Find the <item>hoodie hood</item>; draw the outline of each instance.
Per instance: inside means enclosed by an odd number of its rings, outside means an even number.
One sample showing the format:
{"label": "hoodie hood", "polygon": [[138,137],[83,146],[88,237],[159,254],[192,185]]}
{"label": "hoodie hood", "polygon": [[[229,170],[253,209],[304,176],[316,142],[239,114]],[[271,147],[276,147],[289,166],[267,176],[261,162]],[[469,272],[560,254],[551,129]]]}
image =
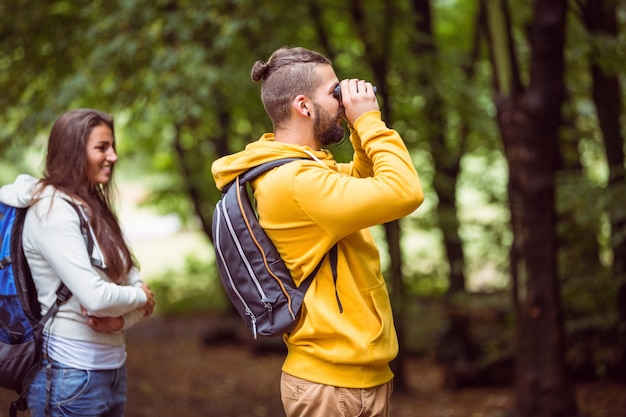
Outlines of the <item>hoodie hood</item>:
{"label": "hoodie hood", "polygon": [[31,205],[34,199],[34,194],[38,187],[37,186],[38,180],[30,175],[22,174],[17,177],[14,183],[6,185],[0,188],[0,202],[15,207],[27,207]]}
{"label": "hoodie hood", "polygon": [[266,133],[259,140],[247,145],[244,150],[218,159],[212,165],[212,172],[217,188],[221,190],[238,176],[251,168],[273,160],[287,158],[295,158],[314,159],[329,166],[333,166],[335,162],[331,153],[327,150],[316,151],[307,146],[292,144],[287,144],[274,141],[274,133]]}
{"label": "hoodie hood", "polygon": [[66,199],[71,200],[65,193],[57,190],[52,186],[47,186],[39,195],[40,184],[38,179],[26,174],[22,174],[17,176],[14,182],[0,188],[0,202],[15,207],[22,208],[30,206],[40,199],[48,197],[59,196]]}

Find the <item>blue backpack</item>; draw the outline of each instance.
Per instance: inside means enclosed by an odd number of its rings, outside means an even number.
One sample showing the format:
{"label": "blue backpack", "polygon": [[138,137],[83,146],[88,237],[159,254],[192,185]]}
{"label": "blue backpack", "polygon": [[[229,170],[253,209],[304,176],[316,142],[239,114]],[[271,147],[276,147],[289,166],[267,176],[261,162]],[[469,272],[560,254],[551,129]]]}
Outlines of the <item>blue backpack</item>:
{"label": "blue backpack", "polygon": [[[16,391],[21,396],[10,406],[10,416],[16,416],[16,410],[26,410],[25,392],[35,375],[42,359],[42,333],[47,321],[55,315],[61,305],[71,297],[71,293],[63,283],[57,290],[57,299],[54,305],[42,316],[35,286],[22,248],[22,234],[27,208],[18,208],[0,203],[0,387]],[[88,219],[79,207],[72,203],[72,207],[78,212],[81,224],[81,232],[86,240],[89,254],[93,248],[93,239],[89,231]]]}

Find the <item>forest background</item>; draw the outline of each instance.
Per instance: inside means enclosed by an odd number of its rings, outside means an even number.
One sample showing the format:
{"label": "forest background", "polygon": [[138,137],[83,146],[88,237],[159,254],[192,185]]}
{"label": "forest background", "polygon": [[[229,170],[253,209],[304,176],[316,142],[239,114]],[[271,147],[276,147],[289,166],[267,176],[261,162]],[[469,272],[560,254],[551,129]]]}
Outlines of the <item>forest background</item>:
{"label": "forest background", "polygon": [[[512,412],[517,416],[577,416],[572,384],[582,379],[626,380],[626,175],[624,170],[626,35],[626,5],[620,0],[539,0],[523,2],[500,0],[360,0],[332,1],[168,0],[62,1],[4,0],[0,5],[0,184],[10,183],[18,173],[39,174],[48,131],[56,117],[70,108],[91,107],[106,111],[116,118],[120,189],[138,197],[141,208],[158,214],[152,229],[165,220],[184,231],[170,239],[167,256],[185,258],[175,270],[160,271],[156,257],[139,254],[159,299],[158,315],[229,312],[211,256],[211,215],[219,194],[211,179],[210,164],[219,156],[239,150],[272,127],[259,99],[259,86],[249,79],[252,64],[282,46],[302,46],[320,51],[331,59],[339,78],[365,78],[378,86],[383,119],[403,136],[425,187],[426,203],[408,218],[374,228],[392,297],[402,349],[394,364],[397,391],[406,390],[405,358],[412,355],[433,356],[445,369],[447,387],[511,384],[515,390]],[[348,161],[352,153],[348,143],[331,149],[338,160]]]}

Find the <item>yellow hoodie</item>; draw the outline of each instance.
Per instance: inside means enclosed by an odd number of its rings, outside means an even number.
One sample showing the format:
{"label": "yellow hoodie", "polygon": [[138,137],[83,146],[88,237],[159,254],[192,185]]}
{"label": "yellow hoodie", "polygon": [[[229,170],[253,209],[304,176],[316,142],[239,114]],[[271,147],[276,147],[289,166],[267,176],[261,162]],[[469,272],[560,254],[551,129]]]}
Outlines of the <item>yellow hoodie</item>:
{"label": "yellow hoodie", "polygon": [[338,165],[329,151],[313,151],[310,147],[276,142],[272,133],[267,133],[240,152],[218,159],[213,163],[212,170],[217,187],[221,189],[242,173],[252,167],[271,160],[289,157],[307,158],[275,168],[254,181],[253,185],[260,224],[273,242],[298,285],[309,274],[334,244],[338,244],[338,277],[336,287],[344,312],[339,311],[330,264],[326,258],[306,294],[299,322],[291,333],[283,336],[289,350],[282,371],[300,378],[323,384],[352,388],[369,388],[388,382],[393,376],[388,364],[397,354],[398,346],[386,284],[380,270],[379,253],[368,228],[398,219],[411,213],[422,203],[424,197],[420,182],[404,143],[397,132],[386,127],[378,111],[371,111],[361,116],[351,129],[350,139],[354,148],[353,162]]}

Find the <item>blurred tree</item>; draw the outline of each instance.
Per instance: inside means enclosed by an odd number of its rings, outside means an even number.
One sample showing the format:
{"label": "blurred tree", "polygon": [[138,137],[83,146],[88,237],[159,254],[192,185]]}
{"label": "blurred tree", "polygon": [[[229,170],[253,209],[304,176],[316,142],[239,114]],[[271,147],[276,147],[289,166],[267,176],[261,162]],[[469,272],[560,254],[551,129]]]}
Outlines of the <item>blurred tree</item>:
{"label": "blurred tree", "polygon": [[487,26],[493,72],[497,115],[509,168],[509,199],[514,237],[511,253],[511,274],[513,278],[513,293],[517,323],[514,415],[520,417],[542,416],[547,417],[570,417],[577,414],[573,390],[570,384],[564,357],[565,348],[556,259],[555,175],[557,166],[559,129],[561,124],[561,108],[564,96],[564,47],[567,1],[536,0],[530,35],[531,56],[528,88],[522,84],[514,45],[511,34],[511,19],[506,0],[483,0],[487,13]]}
{"label": "blurred tree", "polygon": [[591,43],[589,62],[592,79],[592,97],[594,101],[608,166],[608,178],[606,189],[608,195],[606,205],[610,228],[610,245],[613,256],[612,269],[613,277],[617,282],[618,289],[616,300],[618,339],[620,353],[615,374],[626,381],[626,307],[626,210],[623,197],[626,191],[626,179],[624,155],[624,141],[620,121],[622,113],[622,92],[619,75],[625,64],[614,57],[619,56],[618,47],[617,0],[577,1],[581,18],[589,32]]}
{"label": "blurred tree", "polygon": [[[426,137],[433,164],[433,186],[437,199],[436,223],[441,232],[448,268],[448,284],[446,302],[446,328],[437,344],[436,355],[445,370],[447,385],[456,385],[464,373],[476,371],[479,354],[469,330],[469,319],[462,314],[454,314],[455,295],[466,293],[466,265],[463,244],[460,234],[460,214],[457,197],[462,158],[467,152],[470,127],[470,111],[462,111],[458,113],[458,127],[456,132],[447,127],[451,111],[442,90],[439,86],[439,75],[442,71],[441,53],[435,37],[432,5],[430,0],[413,0],[410,7],[414,14],[415,32],[410,48],[412,59],[420,62],[415,75],[417,87],[428,104],[423,110],[425,118],[431,122],[426,129]],[[474,11],[476,16],[473,41],[459,72],[458,76],[470,84],[473,76],[479,49],[479,13]],[[466,99],[470,104],[474,99],[467,94]]]}
{"label": "blurred tree", "polygon": [[[465,154],[467,146],[467,122],[465,114],[461,114],[461,132],[457,142],[448,138],[446,129],[448,113],[443,95],[436,82],[437,74],[442,70],[433,25],[431,0],[413,0],[411,4],[415,16],[416,34],[411,46],[412,55],[421,61],[416,77],[418,87],[428,104],[424,109],[425,117],[431,121],[427,137],[434,166],[433,187],[438,198],[437,213],[437,223],[442,232],[449,269],[448,295],[466,291],[465,272],[466,268],[462,243],[459,233],[460,228],[456,194],[461,167],[461,159]],[[463,74],[467,79],[471,79],[476,54],[472,54],[473,58],[467,58]]]}

